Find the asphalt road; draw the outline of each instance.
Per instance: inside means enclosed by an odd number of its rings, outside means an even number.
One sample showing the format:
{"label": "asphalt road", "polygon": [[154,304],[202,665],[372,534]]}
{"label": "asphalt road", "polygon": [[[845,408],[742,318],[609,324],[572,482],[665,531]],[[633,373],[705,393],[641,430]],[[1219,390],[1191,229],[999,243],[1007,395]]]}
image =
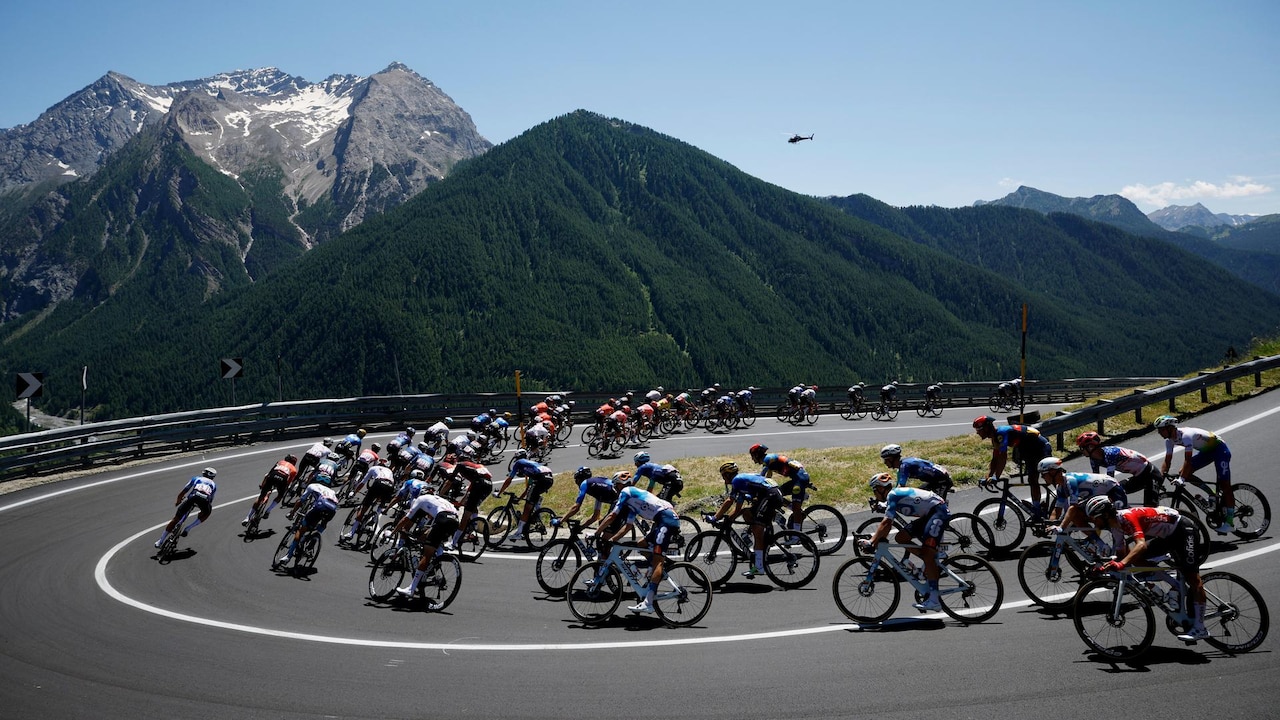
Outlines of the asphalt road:
{"label": "asphalt road", "polygon": [[[1048,616],[1025,605],[1011,560],[997,563],[1005,584],[1005,608],[989,623],[967,626],[902,609],[880,628],[858,629],[841,616],[830,595],[830,577],[849,550],[825,560],[816,582],[798,591],[772,590],[765,579],[730,581],[698,628],[668,629],[655,618],[619,616],[600,628],[581,627],[562,602],[545,598],[535,583],[530,554],[502,551],[465,566],[460,596],[445,613],[430,614],[370,605],[364,595],[368,557],[327,545],[308,577],[279,576],[267,567],[279,536],[244,543],[239,524],[260,477],[284,446],[262,446],[101,474],[0,495],[0,704],[1,718],[532,717],[667,715],[692,718],[861,717],[1017,717],[1045,713],[1096,713],[1113,704],[1172,716],[1269,717],[1279,696],[1274,635],[1253,653],[1233,657],[1205,647],[1185,647],[1163,631],[1141,663],[1114,666],[1089,655],[1067,618]],[[725,438],[679,437],[656,441],[651,451],[659,459],[740,452],[761,439],[775,449],[874,444],[968,433],[974,411],[949,410],[936,420],[903,415],[893,424],[827,418],[802,431],[767,420]],[[1276,504],[1280,491],[1268,458],[1280,436],[1280,392],[1197,418],[1193,424],[1223,433],[1233,451],[1234,478],[1257,484]],[[184,480],[206,463],[219,467],[218,510],[181,545],[186,551],[168,565],[156,564],[151,547]],[[1280,587],[1274,532],[1259,541],[1239,545],[1216,542],[1212,561],[1254,582],[1274,610]],[[561,470],[587,461],[581,447],[557,450],[552,465]],[[1127,444],[1149,456],[1163,452],[1162,442],[1152,434]],[[965,510],[987,495],[973,489],[953,496],[956,508]],[[281,530],[285,518],[274,514],[265,526]]]}

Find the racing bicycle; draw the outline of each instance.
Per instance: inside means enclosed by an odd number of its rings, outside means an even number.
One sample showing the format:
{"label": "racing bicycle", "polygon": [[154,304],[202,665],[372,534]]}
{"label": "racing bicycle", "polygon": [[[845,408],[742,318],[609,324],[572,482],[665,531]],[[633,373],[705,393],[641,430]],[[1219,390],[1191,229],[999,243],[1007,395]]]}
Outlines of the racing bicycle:
{"label": "racing bicycle", "polygon": [[[846,617],[859,623],[879,623],[891,616],[898,605],[904,582],[914,593],[917,601],[923,600],[930,590],[921,568],[911,565],[898,557],[898,550],[920,546],[912,544],[895,544],[883,541],[878,543],[871,557],[853,557],[838,569],[833,577],[832,592],[837,606]],[[999,611],[1003,598],[1003,585],[999,575],[988,561],[976,555],[949,555],[944,547],[940,547],[937,558],[940,571],[939,596],[943,612],[962,623],[976,623],[988,620]]]}
{"label": "racing bicycle", "polygon": [[[599,550],[605,557],[582,566],[572,577],[565,594],[571,614],[585,624],[596,625],[607,621],[617,609],[628,587],[642,600],[648,593],[650,571],[631,557],[632,550],[644,556],[650,553],[642,546],[619,543],[613,543]],[[665,562],[653,603],[656,614],[666,624],[673,627],[687,627],[697,623],[706,615],[712,603],[713,595],[712,583],[701,569],[693,564],[668,558]]]}

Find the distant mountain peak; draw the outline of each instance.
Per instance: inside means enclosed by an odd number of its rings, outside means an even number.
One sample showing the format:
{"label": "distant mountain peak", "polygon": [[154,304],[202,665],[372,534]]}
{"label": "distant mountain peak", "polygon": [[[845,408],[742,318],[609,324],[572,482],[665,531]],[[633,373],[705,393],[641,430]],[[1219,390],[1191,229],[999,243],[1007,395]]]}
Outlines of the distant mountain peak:
{"label": "distant mountain peak", "polygon": [[1222,226],[1238,226],[1250,222],[1258,217],[1250,215],[1232,215],[1224,213],[1214,213],[1198,201],[1192,206],[1171,205],[1152,212],[1147,216],[1156,224],[1168,230],[1178,231],[1188,227],[1212,228]]}

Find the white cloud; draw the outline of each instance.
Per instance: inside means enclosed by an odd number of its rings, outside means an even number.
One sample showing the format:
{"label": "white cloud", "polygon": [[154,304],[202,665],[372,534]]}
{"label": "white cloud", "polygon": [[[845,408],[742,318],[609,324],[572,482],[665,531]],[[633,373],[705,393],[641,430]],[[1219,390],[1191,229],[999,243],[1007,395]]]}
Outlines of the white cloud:
{"label": "white cloud", "polygon": [[1174,204],[1182,204],[1190,200],[1246,197],[1271,193],[1273,189],[1248,177],[1238,176],[1221,185],[1202,181],[1196,181],[1180,186],[1172,182],[1166,182],[1151,186],[1138,183],[1126,186],[1118,193],[1136,203],[1150,205],[1159,208]]}
{"label": "white cloud", "polygon": [[1015,189],[1022,184],[1008,177],[1003,177],[997,184],[999,187],[1007,189]]}

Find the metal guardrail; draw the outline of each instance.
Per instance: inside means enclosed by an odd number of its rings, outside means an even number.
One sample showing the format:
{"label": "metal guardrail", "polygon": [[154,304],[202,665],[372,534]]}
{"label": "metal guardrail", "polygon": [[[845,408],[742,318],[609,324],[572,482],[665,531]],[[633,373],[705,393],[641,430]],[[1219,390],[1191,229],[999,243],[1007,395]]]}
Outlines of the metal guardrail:
{"label": "metal guardrail", "polygon": [[1136,423],[1144,423],[1143,409],[1156,403],[1167,402],[1167,411],[1171,414],[1177,414],[1176,401],[1178,397],[1198,392],[1202,403],[1208,403],[1207,389],[1216,385],[1224,385],[1227,394],[1232,394],[1232,381],[1253,375],[1255,388],[1262,385],[1261,372],[1280,367],[1280,354],[1242,363],[1213,372],[1202,372],[1198,377],[1170,383],[1164,387],[1149,390],[1135,389],[1131,395],[1113,400],[1100,400],[1093,406],[1062,414],[1036,424],[1042,435],[1056,435],[1056,448],[1062,451],[1065,447],[1064,436],[1068,431],[1094,425],[1100,434],[1103,430],[1103,422],[1108,418],[1132,412]]}
{"label": "metal guardrail", "polygon": [[[99,422],[0,438],[0,482],[22,476],[122,462],[152,456],[241,444],[343,434],[363,426],[371,432],[398,430],[411,425],[424,427],[450,414],[462,428],[471,417],[491,407],[518,414],[522,403],[535,402],[547,393],[493,393],[485,394],[428,394],[264,403]],[[1105,393],[1163,379],[1157,378],[1088,378],[1051,381],[1029,381],[1025,384],[1028,403],[1074,402]],[[943,383],[943,407],[985,406],[998,382]],[[587,419],[595,408],[612,396],[603,393],[561,392],[576,401],[575,418]],[[898,400],[909,409],[921,404],[926,383],[899,384]],[[787,388],[762,388],[756,392],[756,405],[763,414],[785,398]],[[828,387],[819,391],[820,404],[833,411],[846,403],[846,387]],[[868,386],[866,393],[870,401],[878,397],[879,388]]]}

